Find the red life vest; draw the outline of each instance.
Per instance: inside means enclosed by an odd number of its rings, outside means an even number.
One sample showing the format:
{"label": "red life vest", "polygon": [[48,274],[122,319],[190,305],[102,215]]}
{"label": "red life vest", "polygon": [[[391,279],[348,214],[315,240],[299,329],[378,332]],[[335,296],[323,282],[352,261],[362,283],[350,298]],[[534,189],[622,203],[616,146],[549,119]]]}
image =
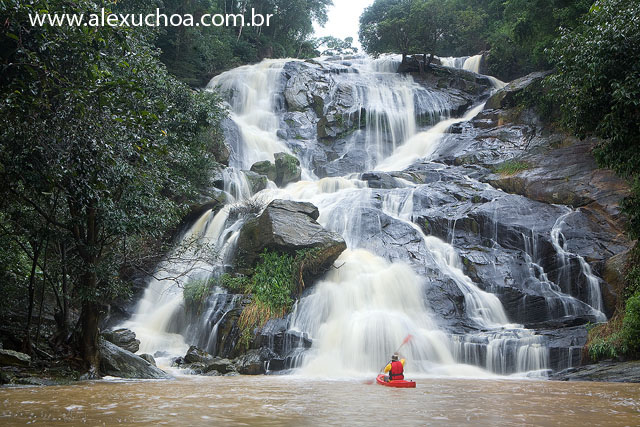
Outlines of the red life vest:
{"label": "red life vest", "polygon": [[392,361],[391,364],[391,369],[389,373],[389,380],[402,380],[404,379],[403,370],[404,370],[403,365],[400,361]]}

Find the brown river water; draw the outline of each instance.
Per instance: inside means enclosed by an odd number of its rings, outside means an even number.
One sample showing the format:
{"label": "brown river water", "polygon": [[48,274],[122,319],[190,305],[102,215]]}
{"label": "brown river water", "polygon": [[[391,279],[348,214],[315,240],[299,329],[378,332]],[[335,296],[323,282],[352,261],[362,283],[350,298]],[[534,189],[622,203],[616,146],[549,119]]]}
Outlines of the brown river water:
{"label": "brown river water", "polygon": [[418,379],[417,389],[393,389],[355,380],[323,380],[286,376],[251,376],[219,377],[184,376],[171,380],[147,381],[105,381],[87,382],[66,386],[0,388],[0,425],[40,424],[131,425],[165,424],[170,425],[279,426],[336,425],[459,425],[464,424],[502,426],[518,425],[571,426],[636,426],[640,425],[640,387],[636,384],[558,382],[537,380],[493,379],[458,379],[428,378]]}

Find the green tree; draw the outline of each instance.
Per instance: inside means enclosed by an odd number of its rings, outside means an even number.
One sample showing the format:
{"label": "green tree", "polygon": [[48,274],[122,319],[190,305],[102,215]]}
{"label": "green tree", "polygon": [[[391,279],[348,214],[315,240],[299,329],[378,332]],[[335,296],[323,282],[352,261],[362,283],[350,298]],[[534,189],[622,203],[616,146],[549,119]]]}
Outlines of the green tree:
{"label": "green tree", "polygon": [[637,180],[640,175],[640,3],[621,0],[598,0],[592,7],[583,24],[573,31],[564,30],[551,51],[551,58],[558,71],[550,78],[556,97],[560,102],[565,124],[578,135],[583,137],[589,134],[594,134],[604,139],[593,152],[602,166],[610,168],[635,183],[634,192],[625,202],[626,211],[629,216],[630,229],[634,237],[640,236],[640,185]]}
{"label": "green tree", "polygon": [[270,25],[237,27],[193,26],[165,27],[150,31],[156,46],[162,49],[160,59],[165,63],[172,74],[193,87],[203,87],[214,75],[240,65],[259,61],[265,58],[292,57],[308,57],[317,54],[312,44],[313,22],[326,23],[328,6],[332,4],[330,0],[164,0],[160,6],[155,0],[121,0],[116,5],[119,11],[139,13],[143,11],[152,11],[159,6],[164,14],[191,14],[198,23],[203,14],[243,14],[246,21],[251,19],[251,9],[265,16],[271,13]]}
{"label": "green tree", "polygon": [[[208,171],[213,165],[212,145],[217,143],[216,137],[205,139],[203,129],[217,124],[221,113],[217,100],[209,95],[195,93],[173,79],[159,62],[154,49],[148,43],[148,34],[125,28],[53,26],[31,27],[27,15],[41,11],[76,13],[95,12],[96,4],[88,1],[34,1],[30,2],[14,1],[2,3],[6,25],[0,30],[1,63],[0,76],[0,119],[4,124],[0,132],[0,176],[5,185],[1,188],[6,210],[20,206],[36,221],[15,221],[14,232],[24,236],[14,240],[29,241],[29,237],[44,229],[55,234],[57,242],[65,245],[75,267],[77,304],[81,309],[79,327],[74,343],[89,370],[98,367],[97,337],[100,306],[123,290],[118,270],[131,255],[131,245],[136,239],[160,238],[165,231],[177,223],[187,207],[186,203],[197,196],[197,189],[207,184]],[[34,250],[33,263],[39,260]]]}
{"label": "green tree", "polygon": [[435,54],[439,54],[444,45],[445,40],[453,35],[454,23],[451,6],[453,2],[445,0],[377,0],[364,11],[360,18],[360,29],[359,33],[360,41],[367,53],[374,55],[378,55],[382,53],[402,53],[404,63],[408,54],[412,52],[424,54],[428,58],[426,65],[430,64]]}
{"label": "green tree", "polygon": [[401,53],[404,59],[414,46],[414,35],[409,27],[409,21],[410,11],[413,0],[376,0],[372,5],[366,8],[360,17],[359,39],[365,51],[370,54],[376,56],[382,53]]}

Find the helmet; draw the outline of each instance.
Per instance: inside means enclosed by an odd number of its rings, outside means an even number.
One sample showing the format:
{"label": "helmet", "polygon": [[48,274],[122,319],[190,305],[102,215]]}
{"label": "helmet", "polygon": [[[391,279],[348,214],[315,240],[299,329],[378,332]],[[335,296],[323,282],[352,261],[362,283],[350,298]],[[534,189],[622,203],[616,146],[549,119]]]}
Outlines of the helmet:
{"label": "helmet", "polygon": [[398,353],[394,353],[391,358],[392,361],[397,361],[399,360],[399,356]]}

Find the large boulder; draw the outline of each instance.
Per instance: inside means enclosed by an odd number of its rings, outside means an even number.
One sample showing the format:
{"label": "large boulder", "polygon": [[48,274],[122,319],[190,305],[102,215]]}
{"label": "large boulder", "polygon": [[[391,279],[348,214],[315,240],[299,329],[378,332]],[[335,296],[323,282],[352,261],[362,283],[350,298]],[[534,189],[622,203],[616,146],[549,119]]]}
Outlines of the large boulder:
{"label": "large boulder", "polygon": [[275,182],[279,187],[283,187],[290,183],[299,181],[301,177],[300,161],[294,156],[286,153],[277,153],[274,155],[275,159],[275,163],[276,177]]}
{"label": "large boulder", "polygon": [[236,372],[236,368],[234,364],[229,359],[223,358],[214,358],[207,364],[205,368],[205,372],[210,372],[214,371],[220,374],[226,374]]}
{"label": "large boulder", "polygon": [[149,379],[164,379],[169,378],[169,375],[146,360],[102,338],[99,338],[100,369],[101,374],[124,378]]}
{"label": "large boulder", "polygon": [[140,357],[148,362],[154,366],[157,366],[155,359],[151,354],[145,353],[144,354],[140,354]]}
{"label": "large boulder", "polygon": [[275,181],[276,177],[276,169],[274,164],[268,160],[263,160],[265,161],[260,161],[255,163],[251,166],[250,171],[262,175],[266,176],[270,181]]}
{"label": "large boulder", "polygon": [[346,247],[344,240],[339,234],[324,229],[316,220],[319,215],[318,209],[310,203],[281,200],[274,200],[265,209],[261,215],[246,222],[240,233],[237,246],[236,259],[236,264],[249,267],[254,265],[258,259],[261,252],[266,249],[292,254],[301,249],[315,248],[319,249],[316,259],[320,270],[329,268]]}
{"label": "large boulder", "polygon": [[515,107],[518,102],[517,96],[522,93],[523,90],[531,85],[540,81],[551,73],[550,71],[544,71],[542,72],[535,72],[521,78],[514,80],[498,91],[488,99],[485,105],[485,109],[491,109],[510,108]]}
{"label": "large boulder", "polygon": [[29,355],[19,352],[11,350],[0,349],[0,366],[29,366],[31,362],[31,358]]}
{"label": "large boulder", "polygon": [[274,154],[275,164],[267,160],[254,163],[249,172],[245,172],[245,174],[256,174],[260,177],[265,177],[274,182],[280,187],[284,187],[290,183],[299,181],[301,177],[301,173],[300,162],[295,156],[283,152]]}
{"label": "large boulder", "polygon": [[213,360],[213,356],[201,349],[197,347],[192,345],[188,350],[186,354],[183,359],[185,363],[202,363],[207,364]]}
{"label": "large boulder", "polygon": [[251,350],[235,359],[234,362],[238,373],[246,375],[261,375],[266,373],[266,368],[267,362],[277,355],[267,348],[264,348]]}
{"label": "large boulder", "polygon": [[119,347],[132,353],[136,353],[139,349],[140,341],[136,339],[136,333],[126,328],[116,329],[117,330],[106,331],[101,334],[104,339],[109,342],[114,344]]}

